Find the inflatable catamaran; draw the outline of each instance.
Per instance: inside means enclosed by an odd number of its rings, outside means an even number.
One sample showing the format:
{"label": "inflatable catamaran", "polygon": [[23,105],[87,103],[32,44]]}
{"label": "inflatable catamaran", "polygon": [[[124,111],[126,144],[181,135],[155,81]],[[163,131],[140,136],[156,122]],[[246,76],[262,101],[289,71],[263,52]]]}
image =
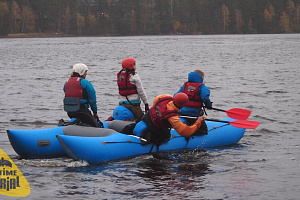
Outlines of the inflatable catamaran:
{"label": "inflatable catamaran", "polygon": [[[122,131],[126,126],[130,126],[133,122],[123,120],[133,116],[128,115],[128,109],[122,106],[118,106],[114,111],[114,121],[107,121],[103,122],[104,128],[87,127],[76,125],[60,126],[47,129],[25,130],[6,130],[11,144],[16,153],[23,158],[43,158],[68,156],[76,160],[82,160],[86,161],[90,164],[96,164],[107,161],[126,158],[143,154],[153,153],[163,151],[186,150],[190,150],[213,147],[225,146],[238,143],[243,136],[246,128],[255,129],[259,124],[259,122],[244,120],[238,120],[230,118],[226,118],[222,120],[216,120],[206,121],[208,129],[208,135],[194,136],[187,138],[180,136],[176,131],[172,129],[170,139],[167,143],[157,146],[151,143],[144,145],[143,140],[145,139],[137,137],[134,133],[144,126],[136,126],[131,134],[123,134]],[[230,115],[226,110],[228,116],[237,118],[237,113],[233,111]]]}

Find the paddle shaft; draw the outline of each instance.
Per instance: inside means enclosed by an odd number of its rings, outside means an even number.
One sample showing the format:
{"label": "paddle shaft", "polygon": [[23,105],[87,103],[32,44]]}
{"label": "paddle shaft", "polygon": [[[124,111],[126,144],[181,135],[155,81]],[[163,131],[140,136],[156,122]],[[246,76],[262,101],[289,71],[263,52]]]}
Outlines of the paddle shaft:
{"label": "paddle shaft", "polygon": [[210,109],[219,111],[226,112],[226,111],[221,109],[215,108],[210,108]]}
{"label": "paddle shaft", "polygon": [[[225,123],[229,123],[229,121],[225,121],[214,119],[205,119],[205,121],[212,121]],[[198,117],[190,116],[181,116],[183,115],[179,116],[183,118],[197,119],[198,119]]]}
{"label": "paddle shaft", "polygon": [[147,142],[147,140],[143,138],[133,135],[127,135],[129,136],[137,138],[141,141]]}

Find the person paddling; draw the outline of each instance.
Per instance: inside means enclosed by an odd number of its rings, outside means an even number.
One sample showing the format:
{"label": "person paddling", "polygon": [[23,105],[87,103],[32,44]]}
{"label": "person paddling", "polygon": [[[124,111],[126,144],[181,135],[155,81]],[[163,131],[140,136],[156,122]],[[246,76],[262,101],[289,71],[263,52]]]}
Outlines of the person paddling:
{"label": "person paddling", "polygon": [[[70,78],[64,85],[63,89],[65,93],[64,104],[64,108],[70,118],[75,118],[79,119],[84,123],[90,126],[95,127],[100,127],[97,121],[101,123],[98,116],[97,111],[97,102],[96,93],[94,88],[92,84],[86,79],[88,68],[85,64],[80,63],[73,65],[73,70]],[[94,114],[92,116],[89,106]]]}
{"label": "person paddling", "polygon": [[[166,142],[170,139],[170,129],[172,128],[176,130],[178,134],[184,137],[188,137],[192,135],[195,131],[199,129],[199,128],[206,118],[203,116],[199,117],[195,122],[195,123],[189,126],[181,122],[179,114],[179,109],[183,108],[188,101],[188,96],[184,93],[177,93],[174,98],[170,95],[160,95],[156,97],[153,102],[153,107],[151,107],[149,111],[143,116],[142,121],[148,126],[142,130],[136,135],[147,140],[147,143],[153,143],[158,146]],[[143,126],[143,122],[139,122],[136,126],[137,130],[139,129],[139,126]]]}
{"label": "person paddling", "polygon": [[140,100],[142,100],[145,106],[145,112],[149,111],[149,106],[147,100],[147,96],[142,84],[142,82],[139,76],[136,72],[136,60],[132,58],[127,58],[122,61],[122,68],[117,75],[117,81],[120,97],[119,105],[125,106],[127,108],[132,112],[137,122],[141,119],[144,114],[140,106],[141,102]]}
{"label": "person paddling", "polygon": [[[188,81],[184,83],[177,93],[175,93],[175,95],[182,92],[188,95],[189,99],[189,100],[186,105],[182,108],[179,111],[181,115],[196,117],[194,119],[190,118],[187,118],[185,123],[189,125],[194,123],[197,119],[197,117],[202,116],[203,116],[205,112],[204,107],[210,109],[212,108],[212,103],[210,100],[210,90],[205,86],[203,82],[205,73],[200,70],[195,70],[194,72],[190,72],[188,75]],[[200,128],[195,134],[196,135],[200,135],[207,134],[207,128],[206,123],[202,123],[201,127]]]}

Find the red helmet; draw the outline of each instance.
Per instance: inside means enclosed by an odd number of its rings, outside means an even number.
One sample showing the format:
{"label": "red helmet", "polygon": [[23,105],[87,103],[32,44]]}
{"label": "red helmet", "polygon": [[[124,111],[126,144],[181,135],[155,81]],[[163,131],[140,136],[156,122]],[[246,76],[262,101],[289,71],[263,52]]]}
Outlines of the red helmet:
{"label": "red helmet", "polygon": [[129,69],[133,69],[134,65],[135,67],[136,60],[132,58],[127,58],[123,60],[122,63],[122,68],[125,69],[125,68]]}
{"label": "red helmet", "polygon": [[177,93],[173,98],[174,104],[179,108],[180,108],[184,107],[186,103],[187,103],[189,99],[187,95],[184,93]]}

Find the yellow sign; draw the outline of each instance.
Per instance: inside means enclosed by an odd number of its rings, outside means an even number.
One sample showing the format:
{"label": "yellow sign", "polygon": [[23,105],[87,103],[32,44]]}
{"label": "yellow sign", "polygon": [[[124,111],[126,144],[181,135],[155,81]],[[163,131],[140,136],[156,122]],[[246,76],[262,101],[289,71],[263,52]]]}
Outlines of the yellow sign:
{"label": "yellow sign", "polygon": [[26,179],[18,168],[5,152],[1,149],[0,150],[0,195],[3,195],[15,197],[25,197],[29,195],[30,193],[30,188],[29,184]]}

